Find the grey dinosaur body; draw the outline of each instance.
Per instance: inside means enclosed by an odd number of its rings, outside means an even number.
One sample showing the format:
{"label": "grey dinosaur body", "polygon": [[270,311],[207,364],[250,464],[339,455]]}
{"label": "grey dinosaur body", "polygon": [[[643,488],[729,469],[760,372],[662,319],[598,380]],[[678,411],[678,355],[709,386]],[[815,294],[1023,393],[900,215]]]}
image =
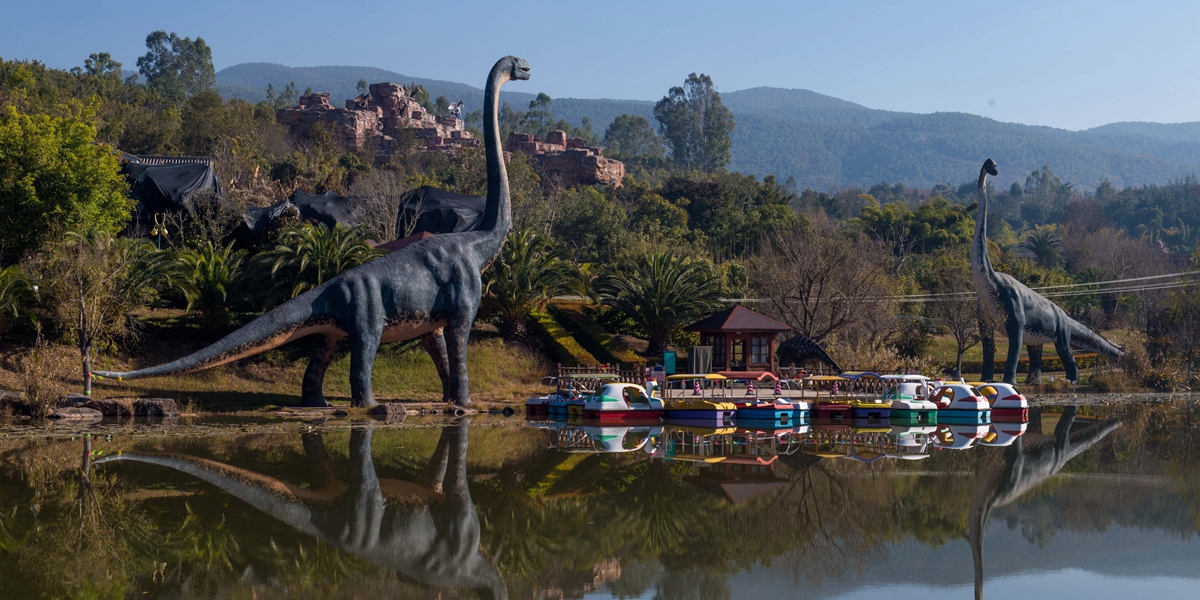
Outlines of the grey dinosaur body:
{"label": "grey dinosaur body", "polygon": [[[1040,347],[1046,343],[1053,343],[1070,381],[1078,382],[1078,368],[1072,353],[1072,346],[1093,351],[1111,358],[1119,358],[1122,353],[1116,346],[1070,317],[1058,306],[1007,274],[997,272],[993,269],[987,249],[987,205],[986,182],[988,175],[998,175],[995,161],[987,159],[980,171],[977,190],[979,206],[975,233],[971,249],[971,266],[973,281],[979,300],[983,335],[989,336],[1002,321],[1009,342],[1003,382],[1015,384],[1021,345],[1028,345],[1032,348],[1031,359],[1036,355],[1040,359]],[[984,344],[984,380],[991,379],[991,366],[994,362],[994,344]]]}
{"label": "grey dinosaur body", "polygon": [[340,274],[316,288],[286,302],[210,346],[184,358],[154,367],[128,372],[95,372],[102,377],[128,379],[198,371],[251,356],[306,336],[321,335],[325,339],[310,360],[302,385],[302,406],[328,406],[322,391],[325,373],[342,338],[349,338],[351,358],[350,375],[352,402],[356,407],[376,405],[371,384],[372,367],[379,344],[421,338],[443,382],[443,400],[465,406],[471,405],[466,361],[469,333],[481,301],[481,273],[499,252],[511,225],[510,193],[499,135],[498,108],[500,86],[511,79],[529,79],[529,66],[524,60],[509,55],[496,63],[488,76],[485,93],[485,145],[488,174],[487,202],[481,230],[437,235]]}
{"label": "grey dinosaur body", "polygon": [[477,512],[469,493],[466,468],[469,421],[444,428],[426,471],[425,486],[399,480],[379,479],[372,462],[370,429],[351,430],[349,473],[344,479],[338,477],[319,433],[304,433],[304,447],[317,474],[325,477],[323,486],[312,491],[271,477],[210,460],[181,455],[125,453],[97,459],[93,465],[124,461],[152,464],[183,472],[213,485],[271,517],[342,551],[356,556],[424,584],[474,590],[483,598],[505,599],[507,589],[496,565],[480,546],[481,529]]}
{"label": "grey dinosaur body", "polygon": [[1078,407],[1070,406],[1065,409],[1055,428],[1053,439],[1027,445],[1022,435],[1005,449],[1003,463],[981,463],[970,507],[968,535],[973,557],[975,573],[975,598],[982,599],[983,573],[983,537],[993,509],[1014,502],[1059,472],[1070,461],[1099,442],[1121,425],[1116,419],[1093,423],[1078,431],[1072,432]]}

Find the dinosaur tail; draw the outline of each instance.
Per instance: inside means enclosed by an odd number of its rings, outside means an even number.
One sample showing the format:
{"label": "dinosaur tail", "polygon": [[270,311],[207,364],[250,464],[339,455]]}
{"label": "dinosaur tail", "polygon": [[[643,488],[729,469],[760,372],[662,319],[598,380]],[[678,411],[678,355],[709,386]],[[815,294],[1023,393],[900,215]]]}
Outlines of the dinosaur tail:
{"label": "dinosaur tail", "polygon": [[107,378],[128,379],[151,377],[199,371],[244,358],[279,346],[289,341],[317,331],[306,331],[304,327],[312,317],[312,300],[310,292],[292,299],[226,336],[217,342],[185,357],[157,366],[126,372],[94,371],[95,375]]}
{"label": "dinosaur tail", "polygon": [[163,454],[120,453],[97,459],[91,464],[99,465],[111,462],[128,461],[152,464],[172,469],[195,477],[213,485],[269,515],[303,532],[315,535],[320,535],[311,522],[311,512],[287,485],[279,480],[210,460],[184,456]]}
{"label": "dinosaur tail", "polygon": [[1122,350],[1098,334],[1072,319],[1070,323],[1071,344],[1085,349],[1093,351],[1113,359],[1120,358],[1123,354]]}

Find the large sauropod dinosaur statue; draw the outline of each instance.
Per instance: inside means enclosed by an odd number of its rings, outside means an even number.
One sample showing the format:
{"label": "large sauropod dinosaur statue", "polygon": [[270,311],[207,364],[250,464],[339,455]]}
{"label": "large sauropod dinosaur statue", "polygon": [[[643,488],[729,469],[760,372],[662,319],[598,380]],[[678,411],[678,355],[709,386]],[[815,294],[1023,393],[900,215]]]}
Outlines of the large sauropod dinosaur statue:
{"label": "large sauropod dinosaur statue", "polygon": [[[1111,358],[1118,358],[1123,354],[1116,346],[1070,317],[1058,306],[1032,290],[1008,274],[995,272],[990,261],[986,232],[987,224],[987,201],[986,182],[988,175],[998,175],[997,164],[990,158],[984,162],[979,175],[977,191],[979,203],[976,228],[971,249],[971,269],[975,287],[981,304],[981,314],[986,336],[993,332],[1002,316],[1005,320],[1005,329],[1009,342],[1003,382],[1015,385],[1021,345],[1026,344],[1040,348],[1044,343],[1053,343],[1070,381],[1078,382],[1078,368],[1071,350],[1073,346],[1097,352]],[[984,366],[994,363],[994,345],[984,345]]]}
{"label": "large sauropod dinosaur statue", "polygon": [[509,80],[529,80],[529,63],[512,55],[499,60],[488,75],[485,92],[484,127],[487,170],[487,200],[481,229],[476,231],[436,235],[345,272],[270,311],[213,344],[193,354],[165,364],[129,372],[94,372],[104,378],[129,379],[198,371],[245,358],[309,335],[324,335],[324,342],[311,358],[302,383],[302,406],[329,406],[323,395],[324,376],[341,338],[349,338],[351,356],[350,383],[354,406],[375,406],[370,376],[379,344],[421,337],[437,368],[443,387],[443,400],[465,406],[471,405],[466,361],[468,337],[481,300],[481,273],[499,252],[511,225],[510,192],[499,134],[498,109],[500,87]]}
{"label": "large sauropod dinosaur statue", "polygon": [[1071,460],[1092,447],[1121,425],[1116,419],[1095,423],[1072,433],[1078,407],[1071,406],[1066,408],[1055,429],[1053,439],[1033,444],[1026,448],[1021,437],[1005,449],[1003,464],[985,464],[977,475],[976,484],[970,506],[968,535],[974,563],[976,600],[981,600],[983,581],[983,537],[993,509],[1012,503],[1059,472]]}
{"label": "large sauropod dinosaur statue", "polygon": [[467,471],[468,420],[444,428],[425,472],[425,486],[406,481],[378,478],[371,453],[372,430],[363,427],[351,430],[349,472],[344,481],[339,479],[319,434],[305,434],[304,447],[316,474],[325,480],[319,489],[302,488],[272,477],[211,460],[175,454],[122,453],[94,460],[95,466],[122,461],[153,464],[182,472],[211,484],[269,516],[328,545],[424,584],[472,590],[485,599],[506,599],[506,587],[498,567],[480,547],[480,520],[468,490]]}

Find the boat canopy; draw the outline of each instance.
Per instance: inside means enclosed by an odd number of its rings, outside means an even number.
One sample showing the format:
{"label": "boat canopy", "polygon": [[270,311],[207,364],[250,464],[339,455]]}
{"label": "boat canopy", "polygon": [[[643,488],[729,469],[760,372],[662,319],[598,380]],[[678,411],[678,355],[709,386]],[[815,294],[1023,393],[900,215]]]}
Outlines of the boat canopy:
{"label": "boat canopy", "polygon": [[710,373],[706,374],[676,374],[667,376],[667,380],[685,380],[694,379],[717,380],[727,380],[725,376],[715,373]]}
{"label": "boat canopy", "polygon": [[919,374],[892,374],[888,375],[884,375],[880,377],[882,380],[889,381],[903,381],[926,382],[930,380],[930,378]]}
{"label": "boat canopy", "polygon": [[881,376],[873,372],[842,372],[841,377],[849,380],[870,379],[882,379]]}
{"label": "boat canopy", "polygon": [[827,376],[808,376],[803,378],[804,381],[823,382],[827,382],[850,381],[846,377],[829,375]]}

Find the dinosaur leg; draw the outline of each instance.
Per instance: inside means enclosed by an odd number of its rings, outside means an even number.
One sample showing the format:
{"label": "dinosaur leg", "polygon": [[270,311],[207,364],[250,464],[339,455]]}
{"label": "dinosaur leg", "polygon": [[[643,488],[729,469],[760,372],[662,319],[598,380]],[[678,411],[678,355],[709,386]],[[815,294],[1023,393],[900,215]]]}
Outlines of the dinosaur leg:
{"label": "dinosaur leg", "polygon": [[1055,342],[1056,351],[1064,367],[1065,373],[1068,380],[1073,383],[1078,383],[1079,379],[1078,365],[1074,358],[1070,343],[1069,333],[1066,332],[1064,327],[1056,337]]}
{"label": "dinosaur leg", "polygon": [[324,336],[322,343],[312,355],[303,378],[301,407],[326,407],[330,405],[323,395],[323,381],[328,367],[335,357],[339,338],[331,336]]}
{"label": "dinosaur leg", "polygon": [[442,383],[443,391],[443,402],[448,402],[451,387],[446,343],[442,328],[422,336],[422,345],[433,361]]}
{"label": "dinosaur leg", "polygon": [[982,347],[983,356],[981,380],[987,382],[993,381],[995,377],[995,336],[993,328],[987,323],[981,320],[979,327]]}
{"label": "dinosaur leg", "polygon": [[440,494],[443,490],[443,483],[448,467],[448,448],[450,439],[444,430],[438,441],[434,452],[422,474],[422,478],[428,488]]}
{"label": "dinosaur leg", "polygon": [[301,435],[303,447],[313,469],[313,488],[318,490],[332,487],[337,481],[336,470],[332,459],[328,453],[320,430],[310,432],[303,432]]}
{"label": "dinosaur leg", "polygon": [[1016,374],[1019,362],[1019,356],[1023,338],[1023,319],[1014,318],[1010,318],[1007,325],[1008,343],[1008,349],[1005,367],[1004,382],[1012,385],[1016,385]]}
{"label": "dinosaur leg", "polygon": [[380,343],[381,331],[374,331],[364,332],[358,331],[350,336],[351,348],[350,381],[352,396],[352,405],[356,407],[372,407],[378,404],[373,397],[372,382],[371,376],[373,363]]}
{"label": "dinosaur leg", "polygon": [[1026,347],[1029,360],[1029,369],[1026,381],[1027,384],[1035,384],[1040,382],[1042,371],[1043,346],[1040,344],[1031,344]]}
{"label": "dinosaur leg", "polygon": [[472,406],[469,390],[469,382],[467,364],[467,351],[470,329],[473,318],[472,314],[470,318],[463,318],[451,320],[446,329],[444,337],[447,351],[449,383],[450,392],[447,401],[465,407]]}

